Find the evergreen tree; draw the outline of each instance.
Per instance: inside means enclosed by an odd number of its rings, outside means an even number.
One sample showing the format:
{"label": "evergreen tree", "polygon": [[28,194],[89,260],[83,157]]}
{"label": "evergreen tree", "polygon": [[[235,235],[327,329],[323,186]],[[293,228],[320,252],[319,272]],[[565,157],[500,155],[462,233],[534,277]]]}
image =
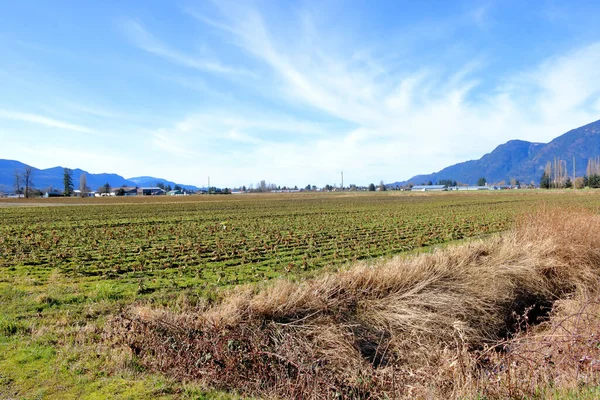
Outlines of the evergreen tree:
{"label": "evergreen tree", "polygon": [[551,181],[550,177],[546,171],[545,170],[540,180],[540,188],[545,189],[549,189],[551,186]]}
{"label": "evergreen tree", "polygon": [[438,185],[442,185],[446,187],[455,186],[457,186],[456,181],[450,180],[452,179],[442,179],[438,181]]}
{"label": "evergreen tree", "polygon": [[485,186],[487,182],[486,178],[485,177],[481,177],[481,179],[480,177],[477,183],[478,186]]}
{"label": "evergreen tree", "polygon": [[68,168],[64,168],[63,175],[63,180],[64,190],[63,195],[66,196],[71,196],[73,193],[74,188],[72,175],[72,171]]}
{"label": "evergreen tree", "polygon": [[374,184],[372,183],[370,183],[368,187],[368,191],[375,191],[376,189]]}
{"label": "evergreen tree", "polygon": [[591,188],[600,188],[600,175],[596,174],[593,174],[588,177],[588,186]]}

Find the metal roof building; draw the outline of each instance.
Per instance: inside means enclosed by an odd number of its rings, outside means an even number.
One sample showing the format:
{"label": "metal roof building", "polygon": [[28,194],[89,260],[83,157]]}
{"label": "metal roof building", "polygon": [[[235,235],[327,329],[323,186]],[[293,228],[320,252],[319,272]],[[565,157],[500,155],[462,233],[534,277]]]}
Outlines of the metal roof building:
{"label": "metal roof building", "polygon": [[443,185],[419,185],[411,187],[411,191],[446,191],[447,187]]}

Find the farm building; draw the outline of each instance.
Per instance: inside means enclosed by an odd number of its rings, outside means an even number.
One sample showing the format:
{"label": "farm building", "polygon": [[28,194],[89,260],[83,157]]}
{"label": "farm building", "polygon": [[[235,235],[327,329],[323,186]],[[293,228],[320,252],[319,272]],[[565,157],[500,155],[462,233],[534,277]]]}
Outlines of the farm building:
{"label": "farm building", "polygon": [[124,187],[115,188],[111,189],[111,196],[136,196],[138,193],[138,188],[136,187],[131,186],[127,187],[128,186],[122,186]]}
{"label": "farm building", "polygon": [[162,189],[158,187],[143,187],[137,189],[137,195],[143,196],[154,195],[164,195],[165,191]]}
{"label": "farm building", "polygon": [[183,195],[183,192],[180,190],[170,190],[172,191],[168,191],[166,194],[170,196],[174,196]]}
{"label": "farm building", "polygon": [[443,185],[419,185],[411,187],[411,191],[446,191],[447,187]]}
{"label": "farm building", "polygon": [[451,190],[468,191],[490,190],[492,190],[492,188],[487,186],[475,186],[471,185],[473,186],[457,186],[452,188]]}
{"label": "farm building", "polygon": [[95,192],[93,191],[89,191],[85,192],[82,196],[82,191],[77,189],[73,191],[73,196],[78,197],[93,197],[95,196]]}

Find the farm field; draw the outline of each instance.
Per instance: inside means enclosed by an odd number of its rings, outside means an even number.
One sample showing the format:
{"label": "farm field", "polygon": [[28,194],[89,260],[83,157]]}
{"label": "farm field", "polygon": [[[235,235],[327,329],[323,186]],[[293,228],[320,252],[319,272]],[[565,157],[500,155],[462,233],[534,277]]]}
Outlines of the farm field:
{"label": "farm field", "polygon": [[24,201],[0,200],[0,398],[171,398],[207,398],[221,395],[208,393],[191,383],[182,384],[144,370],[133,355],[110,347],[103,339],[105,322],[123,307],[135,303],[185,310],[215,300],[230,286],[268,281],[279,276],[297,280],[359,260],[392,256],[458,240],[496,233],[508,229],[517,215],[538,209],[572,206],[598,210],[598,193],[591,191],[571,192],[516,191],[476,193],[315,193],[166,198],[43,199]]}

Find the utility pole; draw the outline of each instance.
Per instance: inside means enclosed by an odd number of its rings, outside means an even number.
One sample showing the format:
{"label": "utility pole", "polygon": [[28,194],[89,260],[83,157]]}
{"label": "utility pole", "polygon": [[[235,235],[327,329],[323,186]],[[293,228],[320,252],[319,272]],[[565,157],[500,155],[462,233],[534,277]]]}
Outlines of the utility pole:
{"label": "utility pole", "polygon": [[343,171],[341,171],[341,189],[343,192],[344,188],[344,180]]}
{"label": "utility pole", "polygon": [[207,193],[210,194],[210,176],[208,176],[208,188]]}

